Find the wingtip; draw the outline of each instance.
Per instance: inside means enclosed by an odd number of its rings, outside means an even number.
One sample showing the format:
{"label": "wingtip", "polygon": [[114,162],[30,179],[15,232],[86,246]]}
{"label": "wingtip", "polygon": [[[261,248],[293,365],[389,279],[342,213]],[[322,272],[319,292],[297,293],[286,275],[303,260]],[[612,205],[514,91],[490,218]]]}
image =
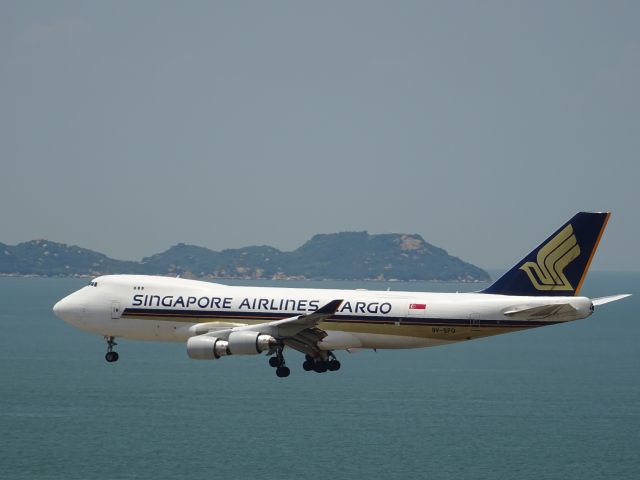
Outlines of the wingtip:
{"label": "wingtip", "polygon": [[336,312],[340,307],[344,300],[342,299],[337,299],[328,303],[316,311],[315,313],[324,314],[332,314]]}

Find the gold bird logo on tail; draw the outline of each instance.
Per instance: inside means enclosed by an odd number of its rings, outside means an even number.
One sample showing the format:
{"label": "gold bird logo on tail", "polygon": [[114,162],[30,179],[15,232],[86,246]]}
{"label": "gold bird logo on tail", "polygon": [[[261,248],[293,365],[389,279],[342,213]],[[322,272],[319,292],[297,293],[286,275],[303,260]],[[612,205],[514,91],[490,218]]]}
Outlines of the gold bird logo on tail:
{"label": "gold bird logo on tail", "polygon": [[580,255],[580,249],[573,231],[573,225],[569,224],[539,250],[537,256],[537,262],[530,261],[525,263],[520,267],[528,276],[533,286],[538,290],[565,290],[572,291],[574,289],[564,274],[564,269],[576,258]]}

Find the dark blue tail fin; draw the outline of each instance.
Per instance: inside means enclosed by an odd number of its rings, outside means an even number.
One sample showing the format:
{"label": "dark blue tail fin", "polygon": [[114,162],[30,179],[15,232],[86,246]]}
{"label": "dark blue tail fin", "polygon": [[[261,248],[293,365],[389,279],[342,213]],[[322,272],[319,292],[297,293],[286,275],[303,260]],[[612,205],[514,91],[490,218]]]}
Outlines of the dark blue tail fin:
{"label": "dark blue tail fin", "polygon": [[580,212],[555,232],[515,266],[481,293],[529,296],[578,296],[590,264],[611,213],[598,213]]}

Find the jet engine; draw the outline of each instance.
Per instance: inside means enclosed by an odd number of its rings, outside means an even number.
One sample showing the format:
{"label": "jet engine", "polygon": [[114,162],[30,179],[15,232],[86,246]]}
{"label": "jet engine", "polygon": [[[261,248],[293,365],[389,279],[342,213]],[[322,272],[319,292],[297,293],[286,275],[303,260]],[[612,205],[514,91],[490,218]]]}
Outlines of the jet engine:
{"label": "jet engine", "polygon": [[187,352],[190,358],[201,360],[209,360],[218,359],[223,356],[230,355],[244,355],[259,354],[269,350],[278,344],[276,339],[270,335],[262,334],[258,332],[246,331],[238,331],[230,333],[227,340],[207,335],[200,335],[189,338],[187,342]]}

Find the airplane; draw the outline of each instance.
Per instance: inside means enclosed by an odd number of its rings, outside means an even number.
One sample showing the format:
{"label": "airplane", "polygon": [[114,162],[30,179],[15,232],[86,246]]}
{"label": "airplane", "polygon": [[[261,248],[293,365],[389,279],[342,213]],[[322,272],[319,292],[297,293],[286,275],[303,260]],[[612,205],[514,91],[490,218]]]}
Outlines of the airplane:
{"label": "airplane", "polygon": [[196,280],[159,276],[135,275],[106,275],[95,278],[86,286],[60,300],[52,309],[56,316],[80,329],[102,335],[107,343],[106,362],[116,362],[120,356],[114,349],[116,338],[185,342],[188,357],[200,360],[216,360],[225,356],[266,354],[278,377],[290,376],[283,352],[286,347],[304,353],[303,369],[320,373],[339,370],[341,366],[334,352],[340,350],[421,348],[447,344],[582,319],[592,315],[595,307],[630,296],[623,294],[593,299],[578,296],[587,272],[610,216],[609,212],[601,213],[579,212],[490,286],[475,293],[443,293],[232,286]]}

